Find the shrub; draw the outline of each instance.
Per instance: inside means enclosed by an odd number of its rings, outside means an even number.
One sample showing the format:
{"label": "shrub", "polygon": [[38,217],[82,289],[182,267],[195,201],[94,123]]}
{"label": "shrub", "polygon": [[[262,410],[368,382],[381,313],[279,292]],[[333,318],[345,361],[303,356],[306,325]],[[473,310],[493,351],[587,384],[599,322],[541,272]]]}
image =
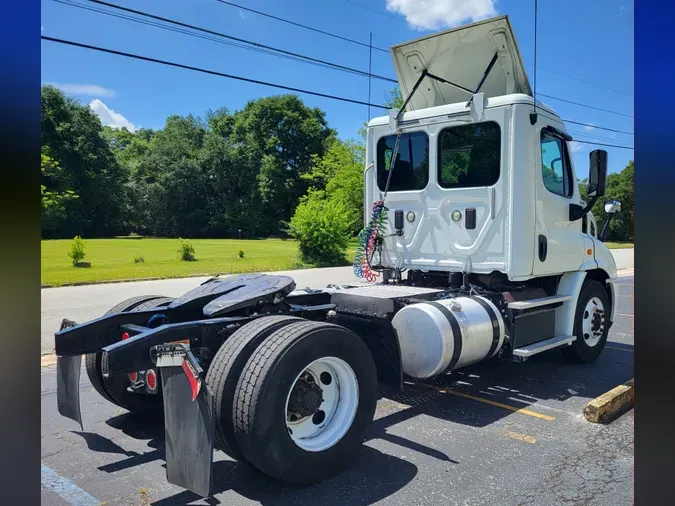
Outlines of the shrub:
{"label": "shrub", "polygon": [[240,249],[238,253],[238,257],[240,258],[244,258],[244,251]]}
{"label": "shrub", "polygon": [[134,263],[144,263],[144,258],[141,256],[137,257],[134,257]]}
{"label": "shrub", "polygon": [[349,243],[349,229],[350,223],[349,214],[342,206],[324,199],[321,192],[310,193],[297,207],[290,224],[289,233],[299,241],[299,250],[303,261],[319,265],[340,265],[345,263],[345,253]]}
{"label": "shrub", "polygon": [[68,255],[72,260],[74,266],[78,266],[78,265],[84,258],[86,254],[85,251],[85,244],[80,236],[75,236]]}
{"label": "shrub", "polygon": [[180,259],[184,261],[195,261],[195,254],[194,247],[190,241],[186,239],[179,238],[179,249],[177,250],[180,256]]}

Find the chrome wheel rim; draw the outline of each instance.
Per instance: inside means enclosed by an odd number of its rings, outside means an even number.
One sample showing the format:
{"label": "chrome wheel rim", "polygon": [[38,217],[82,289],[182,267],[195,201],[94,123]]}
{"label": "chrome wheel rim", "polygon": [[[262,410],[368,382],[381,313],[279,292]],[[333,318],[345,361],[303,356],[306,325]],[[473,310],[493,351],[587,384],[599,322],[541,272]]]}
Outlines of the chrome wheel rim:
{"label": "chrome wheel rim", "polygon": [[601,339],[604,332],[605,324],[605,312],[603,302],[597,297],[592,297],[587,304],[582,315],[582,336],[587,346],[592,347],[597,346]]}

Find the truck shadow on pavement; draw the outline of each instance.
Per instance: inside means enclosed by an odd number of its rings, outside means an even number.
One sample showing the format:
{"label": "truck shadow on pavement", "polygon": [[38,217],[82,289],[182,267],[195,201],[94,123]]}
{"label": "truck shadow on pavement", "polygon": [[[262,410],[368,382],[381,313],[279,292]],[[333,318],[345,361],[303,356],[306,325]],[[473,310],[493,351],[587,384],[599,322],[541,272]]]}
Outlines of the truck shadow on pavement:
{"label": "truck shadow on pavement", "polygon": [[[364,445],[358,462],[344,473],[322,483],[307,487],[290,486],[268,477],[250,465],[230,460],[218,452],[214,456],[218,460],[214,462],[212,492],[213,496],[229,491],[262,504],[294,504],[319,501],[325,505],[342,504],[369,505],[382,500],[401,489],[414,479],[418,471],[415,465],[403,459],[386,454]],[[151,424],[130,414],[123,414],[108,420],[106,424],[131,438],[145,441],[152,450],[144,453],[127,451],[105,436],[87,432],[74,432],[84,439],[90,451],[123,455],[125,459],[98,467],[101,472],[116,473],[155,461],[165,461],[164,427],[160,422]],[[209,504],[221,504],[216,497],[204,499],[189,491],[182,491],[176,494],[152,503],[158,505],[176,505],[190,503],[201,499]],[[431,455],[446,459],[444,455],[429,448]],[[374,425],[375,430],[384,422],[376,421]]]}
{"label": "truck shadow on pavement", "polygon": [[[462,464],[452,457],[431,447],[433,441],[424,442],[424,435],[416,441],[401,436],[395,426],[421,415],[431,416],[448,422],[480,428],[487,426],[513,414],[513,410],[488,405],[497,402],[516,408],[526,408],[543,413],[541,403],[554,401],[565,410],[579,411],[586,399],[595,398],[632,376],[632,346],[619,343],[608,343],[613,349],[607,349],[593,364],[571,364],[557,351],[537,355],[522,365],[493,360],[463,369],[439,381],[407,385],[403,392],[393,392],[383,387],[375,419],[368,437],[369,441],[382,441],[403,447],[455,466]],[[229,491],[262,504],[301,504],[308,503],[368,505],[385,499],[403,488],[417,476],[418,468],[409,461],[382,452],[368,445],[364,445],[359,461],[342,474],[322,483],[308,487],[294,487],[273,480],[249,465],[230,460],[218,451],[214,456],[212,492],[214,496]],[[91,451],[122,455],[124,459],[97,468],[107,473],[120,472],[155,461],[165,460],[164,431],[162,422],[151,424],[128,413],[109,419],[105,424],[133,439],[146,441],[152,450],[144,453],[128,451],[104,436],[86,432],[74,432],[83,438]],[[174,495],[158,500],[154,504],[165,506],[190,503],[202,499],[190,491],[180,491]],[[491,401],[482,405],[474,400],[442,393],[443,388]],[[209,504],[221,504],[217,497],[204,500]]]}

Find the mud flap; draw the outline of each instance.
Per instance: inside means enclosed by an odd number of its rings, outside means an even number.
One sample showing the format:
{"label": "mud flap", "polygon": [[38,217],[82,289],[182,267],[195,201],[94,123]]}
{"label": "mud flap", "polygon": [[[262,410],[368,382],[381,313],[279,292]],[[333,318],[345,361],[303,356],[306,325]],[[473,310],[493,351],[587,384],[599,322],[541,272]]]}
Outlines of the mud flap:
{"label": "mud flap", "polygon": [[71,419],[79,423],[82,430],[83,428],[80,405],[79,388],[82,356],[79,355],[64,357],[57,356],[57,366],[56,370],[57,378],[57,405],[59,413],[63,416]]}
{"label": "mud flap", "polygon": [[164,405],[165,425],[165,442],[167,481],[205,497],[210,496],[212,471],[214,420],[212,413],[212,396],[202,379],[202,371],[191,352],[179,345],[164,345],[157,347],[157,364],[161,374]]}

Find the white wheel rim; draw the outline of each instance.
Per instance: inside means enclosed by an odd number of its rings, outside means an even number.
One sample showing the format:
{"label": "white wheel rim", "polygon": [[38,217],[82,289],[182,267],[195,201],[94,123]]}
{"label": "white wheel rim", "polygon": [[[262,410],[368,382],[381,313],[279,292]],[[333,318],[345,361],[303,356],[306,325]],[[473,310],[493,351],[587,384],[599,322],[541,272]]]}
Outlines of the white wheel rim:
{"label": "white wheel rim", "polygon": [[[306,451],[317,452],[325,450],[335,445],[347,432],[351,426],[357,412],[359,397],[358,381],[353,370],[344,360],[334,357],[324,357],[309,364],[296,378],[287,396],[285,407],[285,417],[288,433],[297,446]],[[321,390],[321,403],[315,413],[302,417],[289,410],[289,405],[294,388],[299,381],[308,381],[313,381]]]}
{"label": "white wheel rim", "polygon": [[582,315],[582,336],[587,346],[592,347],[596,346],[600,341],[604,332],[605,324],[605,317],[604,306],[601,300],[597,297],[592,297],[587,304]]}

